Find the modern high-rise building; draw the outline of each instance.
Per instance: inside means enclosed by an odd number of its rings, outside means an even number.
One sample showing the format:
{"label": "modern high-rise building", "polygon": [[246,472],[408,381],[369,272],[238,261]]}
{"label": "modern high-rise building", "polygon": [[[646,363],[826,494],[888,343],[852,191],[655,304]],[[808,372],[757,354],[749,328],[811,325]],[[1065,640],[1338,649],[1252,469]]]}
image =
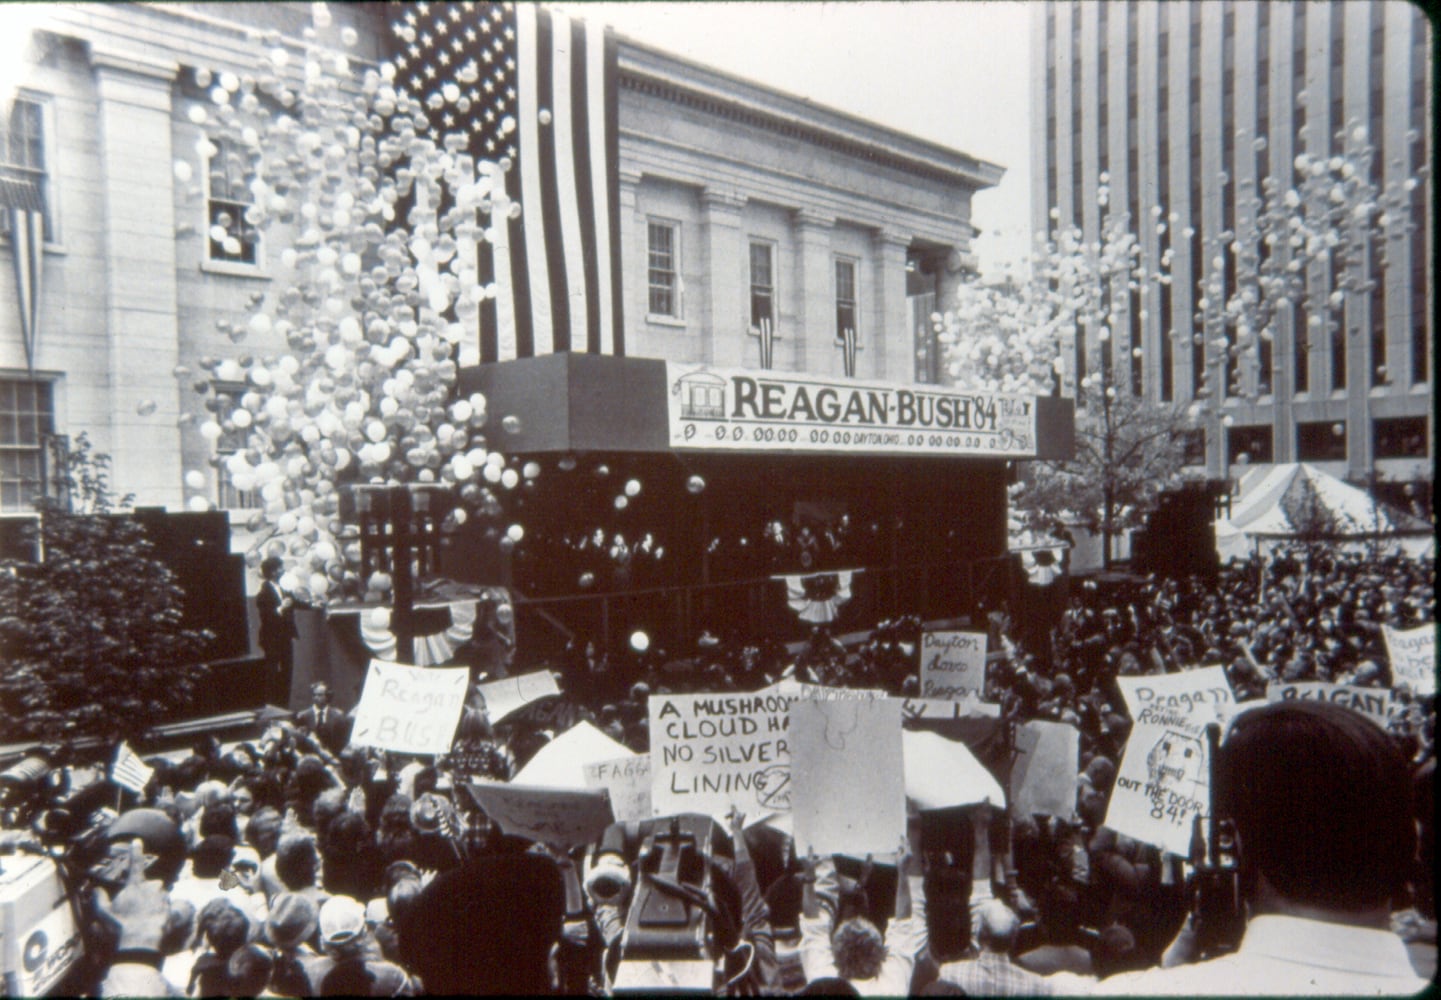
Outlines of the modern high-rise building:
{"label": "modern high-rise building", "polygon": [[[1239,463],[1313,462],[1354,482],[1380,483],[1396,494],[1429,486],[1434,455],[1432,321],[1431,135],[1432,29],[1420,6],[1398,0],[1281,3],[1264,0],[1073,2],[1038,4],[1033,10],[1031,37],[1032,230],[1078,225],[1092,241],[1099,230],[1098,190],[1107,186],[1111,213],[1128,213],[1148,270],[1154,274],[1169,251],[1171,283],[1148,282],[1132,294],[1116,330],[1118,383],[1157,402],[1203,400],[1204,455],[1197,434],[1192,469],[1211,478],[1231,478]],[[1224,235],[1243,227],[1267,176],[1290,188],[1296,156],[1332,158],[1359,139],[1373,150],[1371,180],[1379,188],[1411,188],[1400,220],[1393,220],[1388,266],[1371,263],[1373,291],[1349,291],[1335,328],[1314,336],[1316,289],[1279,315],[1271,338],[1251,345],[1241,380],[1214,371],[1209,398],[1202,381],[1213,361],[1204,344],[1214,318],[1197,309],[1215,259],[1224,259],[1222,280],[1235,289],[1234,256],[1222,251]]]}

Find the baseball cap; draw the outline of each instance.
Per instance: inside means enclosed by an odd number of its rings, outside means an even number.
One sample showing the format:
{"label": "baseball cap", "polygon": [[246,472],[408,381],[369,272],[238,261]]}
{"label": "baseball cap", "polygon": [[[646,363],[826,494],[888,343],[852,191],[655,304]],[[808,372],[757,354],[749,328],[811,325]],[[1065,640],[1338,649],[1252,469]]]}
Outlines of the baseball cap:
{"label": "baseball cap", "polygon": [[366,928],[365,907],[356,899],[346,896],[332,896],[320,907],[319,920],[320,936],[325,943],[333,945],[344,944],[363,934]]}

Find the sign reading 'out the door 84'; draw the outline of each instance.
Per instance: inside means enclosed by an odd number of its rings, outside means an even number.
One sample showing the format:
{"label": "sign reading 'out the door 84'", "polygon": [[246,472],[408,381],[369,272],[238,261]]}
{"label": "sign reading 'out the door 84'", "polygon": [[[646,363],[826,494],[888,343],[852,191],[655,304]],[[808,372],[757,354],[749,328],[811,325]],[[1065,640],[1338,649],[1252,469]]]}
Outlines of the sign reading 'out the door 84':
{"label": "sign reading 'out the door 84'", "polygon": [[880,454],[916,454],[1021,458],[1036,456],[1036,403],[1034,397],[823,378],[809,375],[667,364],[669,444],[673,448]]}

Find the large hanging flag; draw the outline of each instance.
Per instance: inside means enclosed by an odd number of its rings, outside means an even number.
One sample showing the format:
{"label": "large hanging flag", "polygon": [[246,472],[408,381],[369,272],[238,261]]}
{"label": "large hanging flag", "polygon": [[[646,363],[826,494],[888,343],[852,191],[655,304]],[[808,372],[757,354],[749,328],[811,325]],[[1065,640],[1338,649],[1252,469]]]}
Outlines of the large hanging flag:
{"label": "large hanging flag", "polygon": [[12,260],[21,330],[28,371],[34,373],[43,265],[44,227],[44,199],[37,183],[31,179],[9,177],[0,172],[0,207],[6,211],[13,251]]}
{"label": "large hanging flag", "polygon": [[481,304],[478,358],[484,363],[565,351],[624,354],[620,266],[618,146],[616,116],[616,42],[610,30],[531,3],[392,3],[390,10],[396,84],[421,102],[433,137],[455,132],[468,136],[471,156],[505,164],[506,195],[522,209],[515,218],[498,206],[489,220],[494,239],[478,245],[477,270],[481,284],[495,283],[497,295]]}

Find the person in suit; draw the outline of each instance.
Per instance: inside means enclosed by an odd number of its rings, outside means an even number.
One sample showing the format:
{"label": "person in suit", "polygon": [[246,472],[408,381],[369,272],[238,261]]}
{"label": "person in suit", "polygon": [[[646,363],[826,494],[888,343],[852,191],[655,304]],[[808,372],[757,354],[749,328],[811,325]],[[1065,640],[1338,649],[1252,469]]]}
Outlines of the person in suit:
{"label": "person in suit", "polygon": [[345,747],[349,739],[350,721],[348,713],[331,705],[332,696],[328,684],[319,681],[311,685],[312,705],[296,715],[295,721],[297,725],[312,734],[318,743],[330,753],[338,755]]}
{"label": "person in suit", "polygon": [[256,605],[260,623],[259,638],[265,660],[264,673],[267,683],[267,700],[284,707],[289,699],[289,686],[293,663],[292,644],[297,635],[293,615],[294,601],[281,588],[279,583],[283,562],[278,556],[270,556],[262,562],[260,568],[262,583],[256,598]]}

